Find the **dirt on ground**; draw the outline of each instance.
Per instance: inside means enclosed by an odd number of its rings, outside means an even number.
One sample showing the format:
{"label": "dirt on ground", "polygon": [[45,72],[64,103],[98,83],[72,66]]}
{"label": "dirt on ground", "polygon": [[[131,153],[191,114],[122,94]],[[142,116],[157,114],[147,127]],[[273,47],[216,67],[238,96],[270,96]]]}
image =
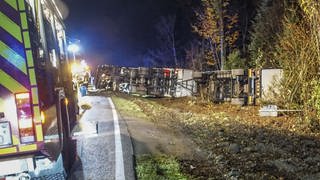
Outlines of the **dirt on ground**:
{"label": "dirt on ground", "polygon": [[123,119],[125,119],[133,144],[136,157],[149,154],[152,155],[163,155],[163,154],[184,159],[185,157],[189,157],[192,159],[204,159],[206,156],[200,149],[192,140],[179,130],[173,130],[166,122],[162,123],[158,121],[157,122],[153,121],[149,115],[140,107],[141,104],[137,103],[137,99],[131,97],[117,94],[119,96],[113,96],[113,100],[117,107],[117,109],[120,113]]}
{"label": "dirt on ground", "polygon": [[162,153],[172,155],[178,158],[183,172],[190,175],[195,179],[320,179],[320,133],[312,131],[307,123],[303,121],[300,114],[281,115],[280,117],[258,117],[259,107],[247,106],[238,106],[227,104],[215,104],[195,98],[154,98],[150,99],[120,95],[114,97],[121,115],[127,120],[129,130],[133,138],[136,153]]}

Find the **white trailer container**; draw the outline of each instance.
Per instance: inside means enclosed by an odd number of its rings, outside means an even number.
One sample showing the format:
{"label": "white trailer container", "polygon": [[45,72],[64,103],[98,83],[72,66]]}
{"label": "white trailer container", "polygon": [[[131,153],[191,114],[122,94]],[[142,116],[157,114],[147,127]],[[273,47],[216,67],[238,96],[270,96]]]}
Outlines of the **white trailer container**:
{"label": "white trailer container", "polygon": [[177,77],[177,84],[176,88],[175,97],[180,97],[193,96],[196,92],[197,94],[197,85],[194,79],[193,80],[194,73],[193,75],[194,71],[193,70],[185,69],[176,69]]}
{"label": "white trailer container", "polygon": [[262,100],[267,101],[273,97],[273,92],[277,93],[279,91],[278,86],[283,75],[283,70],[281,69],[264,69],[262,70],[261,71],[261,96]]}

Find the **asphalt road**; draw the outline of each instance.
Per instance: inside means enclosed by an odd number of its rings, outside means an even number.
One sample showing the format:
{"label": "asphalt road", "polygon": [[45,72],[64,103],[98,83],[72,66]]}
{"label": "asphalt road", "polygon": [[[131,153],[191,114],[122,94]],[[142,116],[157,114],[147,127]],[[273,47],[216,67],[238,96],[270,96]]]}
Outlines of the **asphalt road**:
{"label": "asphalt road", "polygon": [[80,100],[86,104],[90,104],[91,108],[81,113],[82,116],[79,121],[79,126],[74,129],[74,140],[76,138],[78,159],[73,166],[69,179],[80,180],[130,180],[135,179],[133,167],[133,153],[131,141],[125,122],[118,117],[118,115],[110,98],[99,96],[87,96]]}

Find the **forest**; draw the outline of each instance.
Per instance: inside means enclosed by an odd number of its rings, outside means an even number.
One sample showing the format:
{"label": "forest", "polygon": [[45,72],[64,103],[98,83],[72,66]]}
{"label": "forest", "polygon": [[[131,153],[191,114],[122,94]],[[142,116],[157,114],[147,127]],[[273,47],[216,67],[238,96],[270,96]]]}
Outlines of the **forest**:
{"label": "forest", "polygon": [[237,69],[239,68],[252,69],[274,68],[283,69],[283,79],[275,85],[281,90],[274,93],[273,103],[283,108],[290,109],[298,109],[304,111],[304,119],[315,129],[319,130],[320,104],[320,84],[319,79],[320,71],[319,67],[320,59],[320,31],[320,3],[316,0],[241,0],[237,1],[227,0],[176,0],[177,7],[174,13],[160,19],[155,27],[158,33],[158,48],[149,50],[147,54],[152,63],[158,66],[171,64],[177,67],[184,67],[201,71]]}

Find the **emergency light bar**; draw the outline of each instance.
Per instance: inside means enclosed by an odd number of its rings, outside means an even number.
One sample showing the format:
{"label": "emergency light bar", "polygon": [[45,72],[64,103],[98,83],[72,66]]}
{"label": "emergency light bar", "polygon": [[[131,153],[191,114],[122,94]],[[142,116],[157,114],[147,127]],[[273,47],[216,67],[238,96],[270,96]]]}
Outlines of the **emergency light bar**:
{"label": "emergency light bar", "polygon": [[33,118],[32,114],[31,101],[30,94],[28,93],[20,93],[15,95],[16,100],[17,112],[18,122],[19,126],[19,130],[21,143],[30,143],[35,141],[35,135],[33,125]]}

